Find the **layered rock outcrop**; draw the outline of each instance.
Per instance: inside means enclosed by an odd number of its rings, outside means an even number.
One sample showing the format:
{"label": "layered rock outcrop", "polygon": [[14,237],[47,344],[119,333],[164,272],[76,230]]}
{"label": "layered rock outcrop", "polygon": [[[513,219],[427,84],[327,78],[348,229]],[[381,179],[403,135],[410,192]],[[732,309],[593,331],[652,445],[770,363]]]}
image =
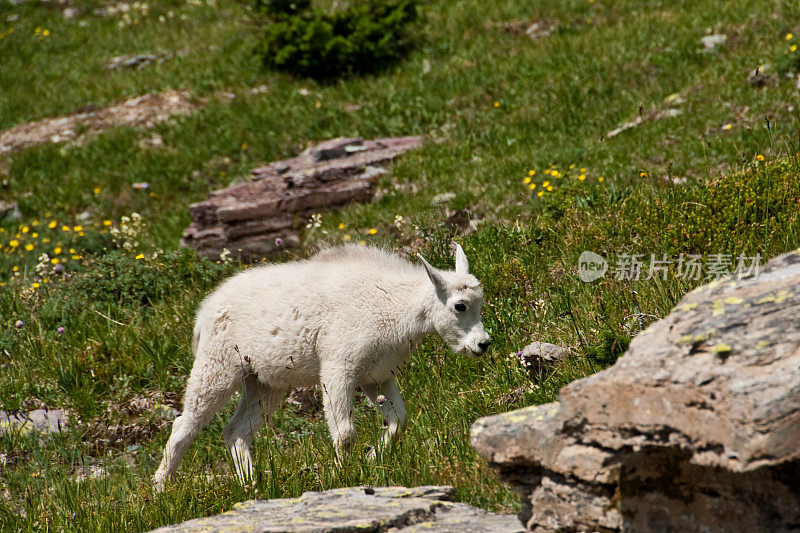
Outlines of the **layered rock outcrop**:
{"label": "layered rock outcrop", "polygon": [[448,486],[424,486],[409,489],[404,487],[355,487],[329,490],[322,492],[308,492],[297,498],[246,501],[235,505],[233,510],[213,517],[197,519],[158,529],[152,533],[202,533],[229,531],[250,531],[262,533],[293,532],[323,533],[374,532],[438,532],[481,533],[487,532],[510,533],[522,531],[516,516],[492,514],[465,504],[451,502],[455,490]]}
{"label": "layered rock outcrop", "polygon": [[282,247],[289,247],[299,245],[301,232],[311,214],[340,207],[355,202],[366,202],[372,199],[378,178],[386,172],[383,167],[400,154],[422,145],[423,137],[403,137],[369,140],[350,138],[335,138],[311,147],[297,157],[273,163],[251,170],[252,180],[210,193],[208,200],[190,205],[190,214],[194,222],[183,233],[182,245],[194,248],[207,257],[217,259],[225,249],[246,260],[260,258]]}
{"label": "layered rock outcrop", "polygon": [[635,338],[626,354],[612,367],[564,387],[557,403],[532,407],[479,420],[472,428],[472,443],[516,489],[523,501],[522,519],[529,531],[800,531],[800,253],[793,252],[771,260],[756,278],[718,280],[687,294],[669,316],[657,322]]}

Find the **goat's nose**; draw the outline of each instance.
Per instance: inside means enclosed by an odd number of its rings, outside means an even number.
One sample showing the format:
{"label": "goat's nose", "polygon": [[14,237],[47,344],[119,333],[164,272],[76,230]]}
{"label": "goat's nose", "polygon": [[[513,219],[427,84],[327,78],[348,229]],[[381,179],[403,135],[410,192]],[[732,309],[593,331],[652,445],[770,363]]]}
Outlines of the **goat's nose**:
{"label": "goat's nose", "polygon": [[478,343],[478,346],[483,353],[485,353],[488,349],[492,341],[489,340]]}

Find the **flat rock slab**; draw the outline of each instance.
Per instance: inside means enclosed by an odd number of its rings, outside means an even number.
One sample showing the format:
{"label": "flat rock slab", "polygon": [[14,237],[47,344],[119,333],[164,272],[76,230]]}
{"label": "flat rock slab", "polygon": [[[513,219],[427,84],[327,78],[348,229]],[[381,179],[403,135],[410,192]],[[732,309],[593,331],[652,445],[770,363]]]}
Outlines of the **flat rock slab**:
{"label": "flat rock slab", "polygon": [[15,413],[4,411],[0,411],[0,433],[10,432],[13,433],[28,434],[32,432],[41,433],[48,433],[59,432],[67,425],[68,417],[66,411],[55,409],[50,410],[40,409],[24,413],[20,412]]}
{"label": "flat rock slab", "polygon": [[472,426],[472,444],[523,497],[522,517],[529,531],[779,531],[796,531],[800,522],[800,250],[773,258],[757,277],[719,279],[688,293],[670,314],[635,337],[628,351],[610,368],[569,385],[561,391],[558,402],[480,419]]}
{"label": "flat rock slab", "polygon": [[187,115],[198,106],[189,97],[188,91],[169,90],[161,93],[140,96],[103,108],[64,116],[45,119],[15,126],[0,132],[0,154],[23,149],[46,142],[58,143],[71,140],[77,142],[111,127],[128,126],[150,127],[165,120],[172,115]]}
{"label": "flat rock slab", "polygon": [[380,532],[392,531],[417,532],[425,531],[444,532],[488,532],[508,533],[523,531],[517,516],[492,514],[465,504],[451,502],[454,492],[453,486],[424,486],[415,488],[395,487],[372,488],[358,487],[336,489],[320,492],[307,492],[298,498],[248,501],[236,504],[231,511],[215,516],[193,520],[153,530],[160,533],[205,533],[239,531],[266,533],[290,532],[319,533]]}
{"label": "flat rock slab", "polygon": [[297,157],[275,162],[251,170],[252,177],[250,181],[212,192],[207,200],[191,205],[189,210],[193,223],[183,232],[182,245],[192,247],[208,258],[218,259],[224,250],[245,260],[257,260],[278,249],[300,245],[300,236],[311,214],[339,208],[355,202],[367,202],[372,200],[378,178],[387,171],[383,167],[400,154],[422,145],[423,137],[382,138],[371,140],[344,137],[327,140],[307,149]]}

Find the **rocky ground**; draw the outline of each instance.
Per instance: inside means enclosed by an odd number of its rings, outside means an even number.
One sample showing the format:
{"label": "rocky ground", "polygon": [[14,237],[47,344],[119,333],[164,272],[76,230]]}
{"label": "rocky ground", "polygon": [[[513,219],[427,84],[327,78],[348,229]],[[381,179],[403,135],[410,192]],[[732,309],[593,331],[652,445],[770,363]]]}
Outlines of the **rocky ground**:
{"label": "rocky ground", "polygon": [[192,520],[176,525],[156,529],[154,533],[177,533],[239,531],[258,531],[264,533],[291,532],[339,533],[358,532],[450,532],[473,533],[486,532],[509,533],[523,531],[517,516],[493,514],[466,504],[451,502],[455,490],[448,486],[423,486],[409,489],[404,487],[355,487],[316,492],[308,492],[297,498],[246,501],[235,505],[233,510],[216,516]]}

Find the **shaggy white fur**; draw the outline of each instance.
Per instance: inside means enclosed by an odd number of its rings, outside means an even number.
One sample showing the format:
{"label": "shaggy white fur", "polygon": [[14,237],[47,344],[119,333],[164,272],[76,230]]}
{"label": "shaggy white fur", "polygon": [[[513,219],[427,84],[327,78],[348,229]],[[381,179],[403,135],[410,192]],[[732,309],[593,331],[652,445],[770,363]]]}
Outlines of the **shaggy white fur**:
{"label": "shaggy white fur", "polygon": [[231,453],[240,479],[244,482],[253,475],[250,448],[253,436],[290,388],[321,385],[326,421],[338,452],[353,442],[355,435],[352,412],[355,389],[359,386],[382,413],[388,425],[383,441],[388,445],[405,423],[406,409],[394,375],[409,357],[410,347],[422,336],[436,331],[454,351],[476,356],[486,352],[490,341],[481,321],[482,291],[479,281],[468,273],[468,260],[457,244],[455,272],[436,270],[421,257],[422,267],[373,247],[353,245],[325,250],[308,260],[251,268],[226,281],[204,300],[197,314],[193,340],[195,360],[186,388],[183,413],[176,419],[160,466],[154,476],[154,485],[161,486],[172,473],[197,434],[227,402],[238,386],[243,385],[242,399],[223,434]]}

